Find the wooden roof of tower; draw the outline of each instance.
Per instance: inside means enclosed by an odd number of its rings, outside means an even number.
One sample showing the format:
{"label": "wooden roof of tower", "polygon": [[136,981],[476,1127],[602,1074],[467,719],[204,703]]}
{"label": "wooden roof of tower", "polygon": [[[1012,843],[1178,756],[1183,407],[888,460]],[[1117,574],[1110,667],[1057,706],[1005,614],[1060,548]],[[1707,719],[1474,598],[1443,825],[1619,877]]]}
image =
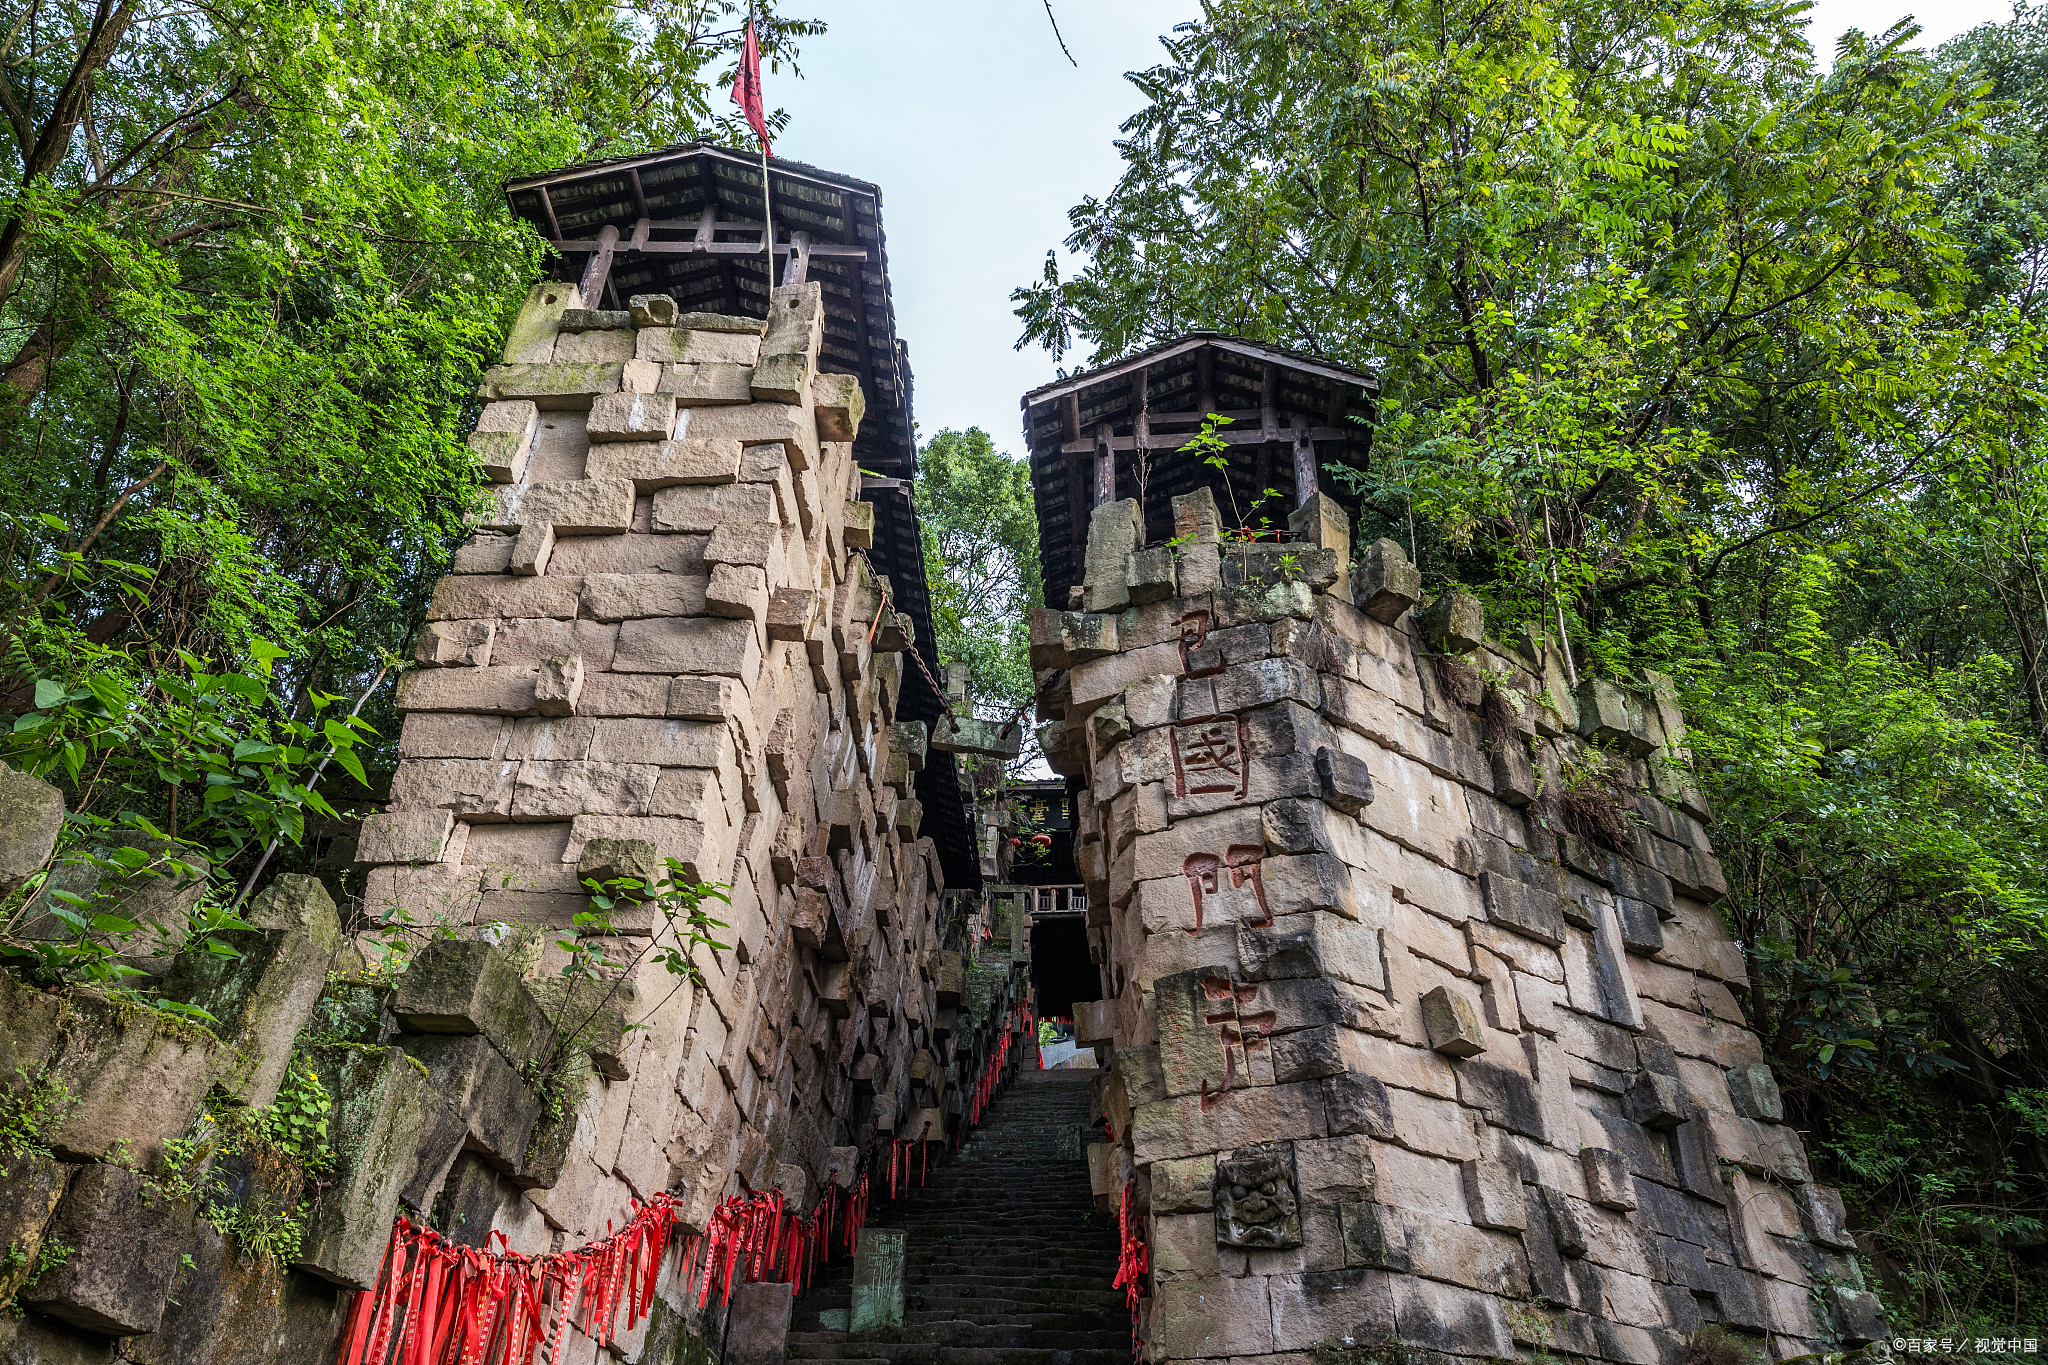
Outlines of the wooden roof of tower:
{"label": "wooden roof of tower", "polygon": [[[1196,332],[1156,345],[1126,359],[1032,390],[1021,399],[1038,519],[1046,603],[1064,609],[1070,587],[1081,582],[1089,513],[1100,501],[1138,497],[1142,476],[1148,544],[1172,537],[1171,498],[1211,486],[1225,521],[1232,519],[1233,496],[1239,514],[1283,528],[1305,492],[1325,492],[1352,509],[1356,499],[1328,472],[1326,465],[1365,466],[1379,387],[1373,375],[1289,350],[1212,332]],[[1232,419],[1219,433],[1233,447],[1228,479],[1192,454],[1178,454],[1210,412]],[[1261,490],[1280,490],[1254,517],[1249,511]]]}
{"label": "wooden roof of tower", "polygon": [[[506,181],[503,189],[512,212],[556,249],[550,275],[565,282],[580,280],[594,253],[612,252],[598,307],[624,309],[631,294],[668,293],[682,310],[766,319],[771,284],[819,283],[826,313],[819,368],[859,377],[867,404],[855,449],[878,521],[868,558],[890,581],[898,607],[914,618],[914,646],[928,662],[937,660],[919,526],[910,494],[916,459],[908,349],[895,332],[878,186],[779,157],[768,162],[777,275],[772,279],[762,245],[764,200],[759,156],[704,144],[684,144],[636,156],[590,163]],[[923,830],[935,837],[949,887],[979,885],[979,852],[967,818],[951,753],[931,752],[917,789],[926,812]],[[941,699],[914,664],[906,661],[898,718],[936,723]]]}

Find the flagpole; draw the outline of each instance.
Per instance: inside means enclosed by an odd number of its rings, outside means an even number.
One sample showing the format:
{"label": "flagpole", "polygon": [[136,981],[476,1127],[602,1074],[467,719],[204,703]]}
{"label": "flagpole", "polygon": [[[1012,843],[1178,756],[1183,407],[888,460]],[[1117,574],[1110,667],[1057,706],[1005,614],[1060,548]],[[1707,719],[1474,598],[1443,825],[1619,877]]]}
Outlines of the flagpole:
{"label": "flagpole", "polygon": [[[762,137],[761,180],[764,204],[764,249],[770,295],[776,286],[776,277],[773,242],[772,198],[769,181],[769,156],[767,140]],[[758,43],[758,37],[754,22],[754,0],[749,0],[749,33]]]}

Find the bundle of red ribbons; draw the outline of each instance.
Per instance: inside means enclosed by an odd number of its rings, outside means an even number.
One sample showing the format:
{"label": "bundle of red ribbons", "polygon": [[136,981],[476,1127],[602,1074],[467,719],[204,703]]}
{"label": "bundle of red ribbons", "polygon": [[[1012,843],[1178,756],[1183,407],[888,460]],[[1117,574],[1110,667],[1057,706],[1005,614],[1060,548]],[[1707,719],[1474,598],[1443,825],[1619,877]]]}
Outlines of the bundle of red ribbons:
{"label": "bundle of red ribbons", "polygon": [[977,1124],[993,1096],[1002,1070],[1007,1061],[1013,1036],[1012,1031],[1006,1030],[1000,1036],[999,1042],[977,1082],[971,1099],[968,1120],[970,1125]]}
{"label": "bundle of red ribbons", "polygon": [[[674,1197],[664,1192],[636,1208],[625,1228],[585,1247],[541,1256],[521,1256],[495,1231],[483,1249],[453,1245],[432,1229],[398,1218],[374,1287],[356,1294],[337,1365],[560,1365],[571,1324],[600,1345],[614,1340],[622,1303],[628,1332],[650,1311],[662,1267],[681,1227]],[[700,1307],[716,1285],[727,1302],[734,1282],[786,1282],[801,1292],[819,1263],[830,1263],[835,1245],[852,1255],[867,1212],[868,1182],[865,1172],[850,1191],[833,1182],[807,1215],[786,1212],[780,1191],[734,1195],[713,1212],[704,1232],[683,1239],[683,1285],[699,1284]]]}
{"label": "bundle of red ribbons", "polygon": [[1124,1289],[1132,1315],[1133,1351],[1134,1360],[1140,1358],[1139,1324],[1139,1304],[1148,1293],[1149,1248],[1144,1236],[1144,1216],[1133,1209],[1133,1182],[1127,1181],[1123,1189],[1118,1218],[1119,1244],[1118,1272],[1112,1287]]}

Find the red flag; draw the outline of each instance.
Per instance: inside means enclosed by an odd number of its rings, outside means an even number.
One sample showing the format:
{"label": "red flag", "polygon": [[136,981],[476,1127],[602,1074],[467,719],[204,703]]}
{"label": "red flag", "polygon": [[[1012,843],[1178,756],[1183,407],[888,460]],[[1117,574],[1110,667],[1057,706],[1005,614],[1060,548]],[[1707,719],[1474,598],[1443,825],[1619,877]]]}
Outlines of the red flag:
{"label": "red flag", "polygon": [[739,106],[760,140],[763,156],[772,155],[763,102],[759,46],[751,16],[748,21],[745,45],[730,98]]}

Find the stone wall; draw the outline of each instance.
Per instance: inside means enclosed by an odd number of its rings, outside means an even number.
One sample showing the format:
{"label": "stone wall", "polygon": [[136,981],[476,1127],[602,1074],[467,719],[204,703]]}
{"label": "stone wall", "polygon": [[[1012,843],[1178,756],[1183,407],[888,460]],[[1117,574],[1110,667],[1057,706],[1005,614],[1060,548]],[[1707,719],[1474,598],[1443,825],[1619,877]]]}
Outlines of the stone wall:
{"label": "stone wall", "polygon": [[[935,735],[896,715],[911,627],[861,553],[875,526],[850,449],[863,409],[857,384],[815,369],[824,317],[816,284],[775,291],[768,321],[675,314],[668,298],[636,299],[631,314],[579,310],[573,287],[540,284],[518,319],[471,444],[496,486],[494,506],[440,585],[399,699],[405,718],[389,809],[366,821],[357,844],[363,902],[349,934],[319,881],[285,876],[255,900],[239,960],[185,953],[156,985],[219,1020],[211,1030],[79,992],[43,995],[0,975],[0,1071],[70,1098],[50,1155],[17,1163],[0,1204],[8,1284],[29,1314],[0,1323],[0,1361],[290,1362],[331,1360],[352,1290],[372,1283],[400,1212],[474,1247],[501,1233],[512,1251],[533,1256],[598,1240],[656,1191],[680,1192],[691,1229],[739,1191],[779,1189],[806,1210],[829,1181],[849,1187],[897,1134],[946,1142],[1018,1020],[1023,954],[972,952],[973,906],[942,914],[943,876],[914,787],[930,746],[975,752],[972,723]],[[295,1055],[328,1087],[334,1165],[304,1188],[243,1157],[182,1157],[228,1107],[271,1103]],[[687,879],[721,887],[713,945],[690,950],[698,981],[669,970],[661,951],[688,947],[667,915],[629,900],[595,930],[609,967],[567,977],[565,939],[593,933],[585,882],[665,877],[670,859]],[[670,1274],[653,1318],[605,1348],[576,1335],[565,1361],[698,1359],[722,1325]],[[233,1211],[295,1201],[310,1189],[306,1235],[287,1265],[256,1257],[221,1228]],[[211,1214],[180,1192],[212,1162]],[[70,1259],[21,1285],[50,1238]]]}
{"label": "stone wall", "polygon": [[1040,611],[1032,623],[1044,747],[1060,771],[1082,779],[1080,849],[1103,1001],[1079,1008],[1081,1037],[1113,1064],[1100,1083],[1115,1150],[1101,1152],[1099,1190],[1150,1214],[1149,1358],[1307,1361],[1317,1345],[1354,1345],[1367,1361],[1387,1342],[1484,1359],[1546,1351],[1640,1365],[1683,1360],[1689,1334],[1716,1321],[1782,1358],[1882,1337],[1875,1299],[1863,1289],[1838,1195],[1815,1182],[1737,1001],[1747,973],[1714,908],[1726,889],[1687,770],[1684,724],[1664,678],[1568,685],[1568,663],[1539,630],[1509,644],[1484,639],[1478,601],[1450,593],[1420,609],[1419,577],[1396,543],[1380,540],[1355,564],[1344,511],[1320,495],[1291,520],[1299,538],[1283,545],[1222,544],[1213,499],[1205,492],[1175,500],[1177,549],[1144,550],[1132,501],[1094,509],[1078,611]]}

